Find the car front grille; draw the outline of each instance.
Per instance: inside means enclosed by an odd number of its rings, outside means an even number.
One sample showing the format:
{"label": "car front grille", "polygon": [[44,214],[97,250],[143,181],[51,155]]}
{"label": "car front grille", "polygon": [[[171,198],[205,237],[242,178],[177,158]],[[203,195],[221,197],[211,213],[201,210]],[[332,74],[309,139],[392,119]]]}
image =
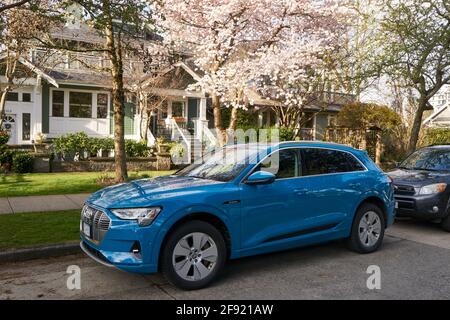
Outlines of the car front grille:
{"label": "car front grille", "polygon": [[[82,210],[81,215],[81,221],[90,225],[91,229],[90,235],[88,238],[97,242],[101,242],[106,234],[110,227],[111,221],[107,214],[102,211],[89,206],[85,205]],[[80,227],[83,228],[83,226]]]}
{"label": "car front grille", "polygon": [[415,194],[415,189],[413,186],[403,185],[394,185],[394,194],[397,195],[404,195],[411,196]]}

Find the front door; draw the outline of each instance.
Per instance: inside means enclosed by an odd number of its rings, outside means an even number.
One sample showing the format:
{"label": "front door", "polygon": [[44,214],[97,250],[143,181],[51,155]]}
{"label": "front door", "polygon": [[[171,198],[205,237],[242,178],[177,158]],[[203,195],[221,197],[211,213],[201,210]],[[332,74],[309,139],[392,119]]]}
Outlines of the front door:
{"label": "front door", "polygon": [[17,131],[16,120],[16,116],[14,115],[5,115],[2,126],[2,129],[6,131],[9,135],[10,136],[8,142],[9,145],[17,144],[17,134],[16,129]]}
{"label": "front door", "polygon": [[246,249],[257,247],[278,240],[285,239],[289,235],[301,229],[302,222],[304,214],[302,206],[300,205],[303,195],[301,191],[303,182],[300,176],[300,154],[298,149],[285,149],[273,153],[257,166],[253,172],[260,170],[267,171],[276,174],[276,179],[272,184],[252,185],[248,185],[242,182],[241,189],[242,217],[242,238],[241,248]]}
{"label": "front door", "polygon": [[198,119],[199,109],[198,110],[199,99],[195,98],[188,98],[188,110],[187,115],[188,113],[188,120],[187,127],[193,134],[194,126],[194,120],[196,120]]}

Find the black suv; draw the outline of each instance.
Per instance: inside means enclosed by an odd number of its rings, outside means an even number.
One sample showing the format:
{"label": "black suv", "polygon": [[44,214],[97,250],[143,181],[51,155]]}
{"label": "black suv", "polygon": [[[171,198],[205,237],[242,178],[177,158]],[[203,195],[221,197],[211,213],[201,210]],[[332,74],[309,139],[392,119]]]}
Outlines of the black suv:
{"label": "black suv", "polygon": [[388,173],[393,180],[394,184],[394,192],[398,217],[411,217],[429,220],[438,220],[446,231],[450,231],[450,145],[442,145],[426,147],[418,150],[412,154],[398,166],[395,170]]}

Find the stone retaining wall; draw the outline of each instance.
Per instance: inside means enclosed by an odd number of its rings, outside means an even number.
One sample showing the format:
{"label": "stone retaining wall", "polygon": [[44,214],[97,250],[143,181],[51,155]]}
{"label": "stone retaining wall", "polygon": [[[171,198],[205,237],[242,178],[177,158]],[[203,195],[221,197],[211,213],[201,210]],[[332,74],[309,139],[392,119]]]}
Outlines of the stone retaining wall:
{"label": "stone retaining wall", "polygon": [[[34,159],[34,172],[39,172],[43,173],[48,172],[90,172],[113,171],[115,170],[114,158],[92,158],[87,160],[77,161],[61,161],[55,160],[51,162],[47,156],[36,156]],[[129,171],[164,170],[170,170],[172,166],[170,155],[157,155],[156,157],[144,158],[131,158],[127,160],[127,167]]]}

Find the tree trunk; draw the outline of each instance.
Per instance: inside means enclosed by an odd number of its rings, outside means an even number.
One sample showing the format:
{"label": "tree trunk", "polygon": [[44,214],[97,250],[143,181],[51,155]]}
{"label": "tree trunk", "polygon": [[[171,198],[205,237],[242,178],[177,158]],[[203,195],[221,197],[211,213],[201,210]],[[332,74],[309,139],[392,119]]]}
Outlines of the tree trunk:
{"label": "tree trunk", "polygon": [[[119,38],[116,44],[113,30],[112,19],[109,20],[105,29],[106,39],[106,45],[109,58],[111,65],[112,87],[112,95],[114,115],[114,139],[115,161],[115,180],[117,183],[124,182],[128,178],[126,161],[124,131],[124,118],[125,114],[124,109],[124,97],[123,74],[122,57],[120,41]],[[108,10],[110,3],[106,0],[104,4],[104,9]]]}
{"label": "tree trunk", "polygon": [[0,129],[3,124],[5,114],[5,110],[7,94],[13,89],[15,70],[16,70],[17,62],[18,59],[17,56],[10,56],[11,52],[10,54],[9,49],[6,60],[6,69],[4,75],[6,79],[7,84],[2,92],[0,99]]}
{"label": "tree trunk", "polygon": [[220,97],[213,93],[212,98],[212,104],[214,119],[214,125],[216,130],[218,142],[219,142],[220,146],[224,146],[227,142],[227,137],[226,132],[223,127],[222,117],[221,112]]}
{"label": "tree trunk", "polygon": [[233,107],[231,112],[230,121],[228,128],[230,131],[234,131],[236,130],[238,114],[238,109],[237,107]]}
{"label": "tree trunk", "polygon": [[412,125],[408,147],[408,152],[411,153],[415,151],[416,149],[422,122],[423,114],[426,107],[427,102],[426,98],[422,96],[421,98],[420,96],[418,108],[415,114],[414,120]]}
{"label": "tree trunk", "polygon": [[5,90],[1,93],[0,102],[0,129],[3,124],[3,120],[5,115],[5,112],[6,98],[8,91],[5,87]]}
{"label": "tree trunk", "polygon": [[376,142],[375,159],[375,163],[378,165],[382,164],[381,163],[382,144],[381,135],[381,131],[377,131],[376,134]]}

